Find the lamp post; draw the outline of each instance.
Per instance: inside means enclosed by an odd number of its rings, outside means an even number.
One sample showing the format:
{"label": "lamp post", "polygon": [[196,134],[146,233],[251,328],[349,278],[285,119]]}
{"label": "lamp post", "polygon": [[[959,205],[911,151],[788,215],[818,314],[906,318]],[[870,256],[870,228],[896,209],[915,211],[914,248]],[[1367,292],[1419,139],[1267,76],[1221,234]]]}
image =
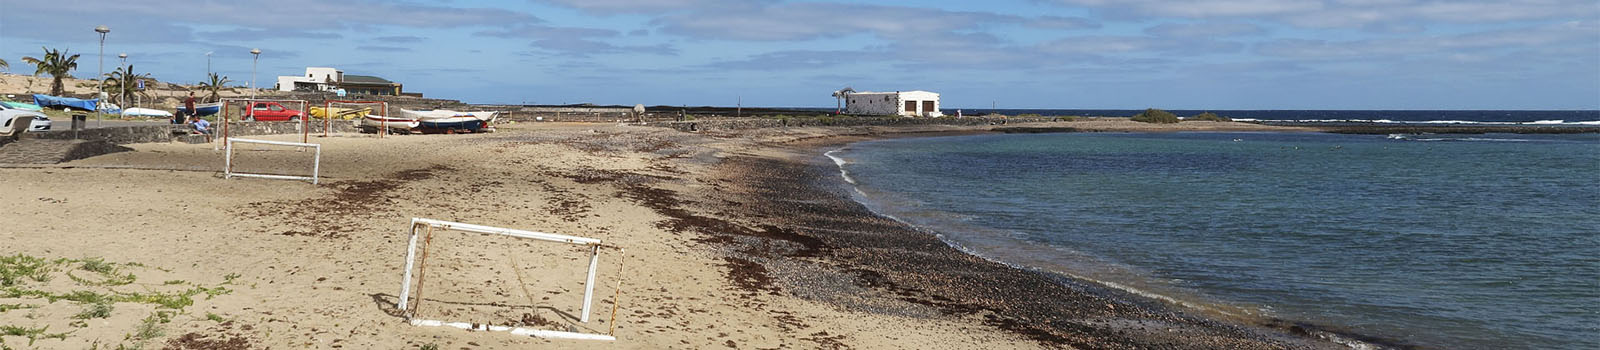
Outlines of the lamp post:
{"label": "lamp post", "polygon": [[[119,101],[125,103],[127,98],[127,81],[129,73],[131,73],[131,69],[124,72],[124,76],[120,80],[121,89],[119,91]],[[129,56],[125,53],[120,53],[118,56],[121,61],[119,68],[127,66],[126,59]]]}
{"label": "lamp post", "polygon": [[[99,48],[99,71],[101,80],[97,87],[98,95],[95,97],[99,98],[103,97],[104,93],[103,88],[103,81],[104,77],[103,66],[104,44],[106,36],[111,30],[105,25],[99,25],[94,30],[100,35]],[[97,127],[103,127],[103,112],[97,103],[96,109],[97,123]]]}
{"label": "lamp post", "polygon": [[214,52],[213,51],[209,51],[205,53],[205,55],[207,60],[207,64],[206,77],[208,80],[211,73],[211,56],[212,56]]}
{"label": "lamp post", "polygon": [[257,48],[254,48],[249,52],[254,56],[252,66],[251,94],[251,100],[255,100],[255,93],[257,88],[256,79],[256,72],[257,64],[259,60],[259,55],[262,51]]}

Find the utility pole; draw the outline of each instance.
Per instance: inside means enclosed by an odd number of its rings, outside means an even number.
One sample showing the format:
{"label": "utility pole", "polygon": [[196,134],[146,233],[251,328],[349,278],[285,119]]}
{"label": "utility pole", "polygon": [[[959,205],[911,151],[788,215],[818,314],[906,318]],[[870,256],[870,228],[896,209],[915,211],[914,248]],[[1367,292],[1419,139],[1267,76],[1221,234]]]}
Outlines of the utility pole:
{"label": "utility pole", "polygon": [[257,48],[254,48],[249,52],[254,56],[252,66],[252,75],[250,91],[251,91],[250,98],[253,101],[255,98],[256,88],[257,90],[256,75],[257,66],[259,59],[259,55],[262,51]]}
{"label": "utility pole", "polygon": [[[103,81],[104,77],[103,66],[104,46],[106,35],[111,31],[106,25],[99,25],[94,29],[100,35],[99,48],[99,69],[100,79],[97,88],[98,95],[95,97],[103,101],[104,90]],[[97,123],[97,127],[103,127],[103,109],[97,104],[96,109]]]}

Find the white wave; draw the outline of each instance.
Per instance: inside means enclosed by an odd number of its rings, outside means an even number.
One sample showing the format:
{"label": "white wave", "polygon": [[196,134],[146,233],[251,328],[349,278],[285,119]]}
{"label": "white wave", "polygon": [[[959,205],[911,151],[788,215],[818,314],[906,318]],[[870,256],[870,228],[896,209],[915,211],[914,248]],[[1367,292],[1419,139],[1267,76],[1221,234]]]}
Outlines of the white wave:
{"label": "white wave", "polygon": [[1570,124],[1587,125],[1600,125],[1600,120],[1595,120],[1597,121],[1588,121],[1576,122]]}
{"label": "white wave", "polygon": [[1528,122],[1524,124],[1536,124],[1540,125],[1559,124],[1563,124],[1565,120],[1537,120],[1539,121]]}
{"label": "white wave", "polygon": [[[852,178],[844,167],[848,162],[844,159],[833,154],[835,153],[847,149],[842,147],[841,148],[830,151],[824,153],[824,155],[832,159],[838,168],[841,176],[845,181],[853,185],[858,183]],[[856,192],[861,192],[858,188]]]}
{"label": "white wave", "polygon": [[1432,120],[1428,121],[1420,121],[1415,123],[1434,124],[1481,124],[1482,122],[1473,121],[1457,120]]}

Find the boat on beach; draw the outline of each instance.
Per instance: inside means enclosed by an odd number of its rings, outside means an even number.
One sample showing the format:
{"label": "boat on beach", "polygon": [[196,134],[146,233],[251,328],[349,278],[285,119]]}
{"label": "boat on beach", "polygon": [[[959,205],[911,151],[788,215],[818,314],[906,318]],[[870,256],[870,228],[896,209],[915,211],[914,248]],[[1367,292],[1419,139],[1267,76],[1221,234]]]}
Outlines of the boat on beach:
{"label": "boat on beach", "polygon": [[364,117],[372,113],[373,109],[369,107],[361,108],[344,108],[336,107],[328,108],[313,106],[309,108],[309,112],[313,117],[320,118],[328,118],[328,114],[332,114],[335,118],[343,120],[355,119]]}
{"label": "boat on beach", "polygon": [[121,115],[125,117],[160,117],[169,118],[173,117],[173,113],[161,110],[146,108],[128,108],[122,110]]}
{"label": "boat on beach", "polygon": [[420,111],[401,109],[399,116],[403,118],[415,118],[419,124],[419,128],[425,131],[444,132],[466,131],[475,132],[485,129],[494,119],[497,112],[467,112],[447,110],[426,110]]}
{"label": "boat on beach", "polygon": [[418,127],[420,123],[417,119],[413,119],[397,117],[389,117],[378,115],[368,114],[362,118],[359,125],[364,129],[370,128],[376,131],[381,130],[386,127],[393,132],[396,130],[408,132]]}
{"label": "boat on beach", "polygon": [[7,108],[18,109],[37,112],[42,111],[42,107],[38,105],[33,104],[24,102],[8,101],[0,101],[0,104],[4,104]]}
{"label": "boat on beach", "polygon": [[215,114],[220,113],[222,106],[222,102],[215,102],[211,103],[195,104],[195,115],[200,116],[206,116]]}

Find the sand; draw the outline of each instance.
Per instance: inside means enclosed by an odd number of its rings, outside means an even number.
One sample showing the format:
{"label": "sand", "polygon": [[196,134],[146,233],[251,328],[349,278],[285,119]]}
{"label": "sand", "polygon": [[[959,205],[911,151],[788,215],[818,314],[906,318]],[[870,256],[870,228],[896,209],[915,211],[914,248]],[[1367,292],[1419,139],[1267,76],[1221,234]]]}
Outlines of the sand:
{"label": "sand", "polygon": [[[697,134],[648,127],[607,124],[521,123],[502,126],[497,134],[415,135],[378,139],[355,133],[311,140],[323,145],[322,185],[291,181],[220,178],[223,154],[207,144],[134,144],[133,151],[84,159],[49,168],[4,168],[0,203],[12,204],[0,218],[0,255],[79,260],[51,262],[48,281],[21,278],[12,289],[61,294],[84,290],[114,295],[192,295],[193,303],[173,310],[151,302],[118,300],[107,316],[76,319],[94,304],[23,296],[0,297],[0,304],[37,305],[0,312],[0,326],[48,327],[44,334],[71,332],[54,338],[0,337],[14,348],[79,349],[145,343],[147,348],[241,348],[459,349],[539,346],[557,348],[1095,348],[1318,348],[1327,345],[1265,327],[1206,319],[1098,288],[1004,267],[960,254],[928,236],[875,216],[815,185],[817,147],[873,137],[982,132],[984,128],[804,128]],[[616,283],[622,282],[614,342],[539,339],[502,333],[410,326],[396,310],[410,218],[420,217],[598,238],[627,252],[602,251],[591,322],[577,323],[586,255],[576,248],[471,234],[439,233],[434,238],[419,316],[589,333],[608,333]],[[292,174],[309,172],[309,151],[241,149],[237,170]],[[1047,124],[1094,131],[1279,130],[1237,123],[1189,123],[1161,126],[1113,120]],[[93,258],[115,263],[112,273],[92,272]],[[1041,292],[1034,302],[1020,303],[1014,291]],[[109,285],[128,272],[137,276],[130,284]],[[259,138],[296,142],[300,136],[279,135]]]}

